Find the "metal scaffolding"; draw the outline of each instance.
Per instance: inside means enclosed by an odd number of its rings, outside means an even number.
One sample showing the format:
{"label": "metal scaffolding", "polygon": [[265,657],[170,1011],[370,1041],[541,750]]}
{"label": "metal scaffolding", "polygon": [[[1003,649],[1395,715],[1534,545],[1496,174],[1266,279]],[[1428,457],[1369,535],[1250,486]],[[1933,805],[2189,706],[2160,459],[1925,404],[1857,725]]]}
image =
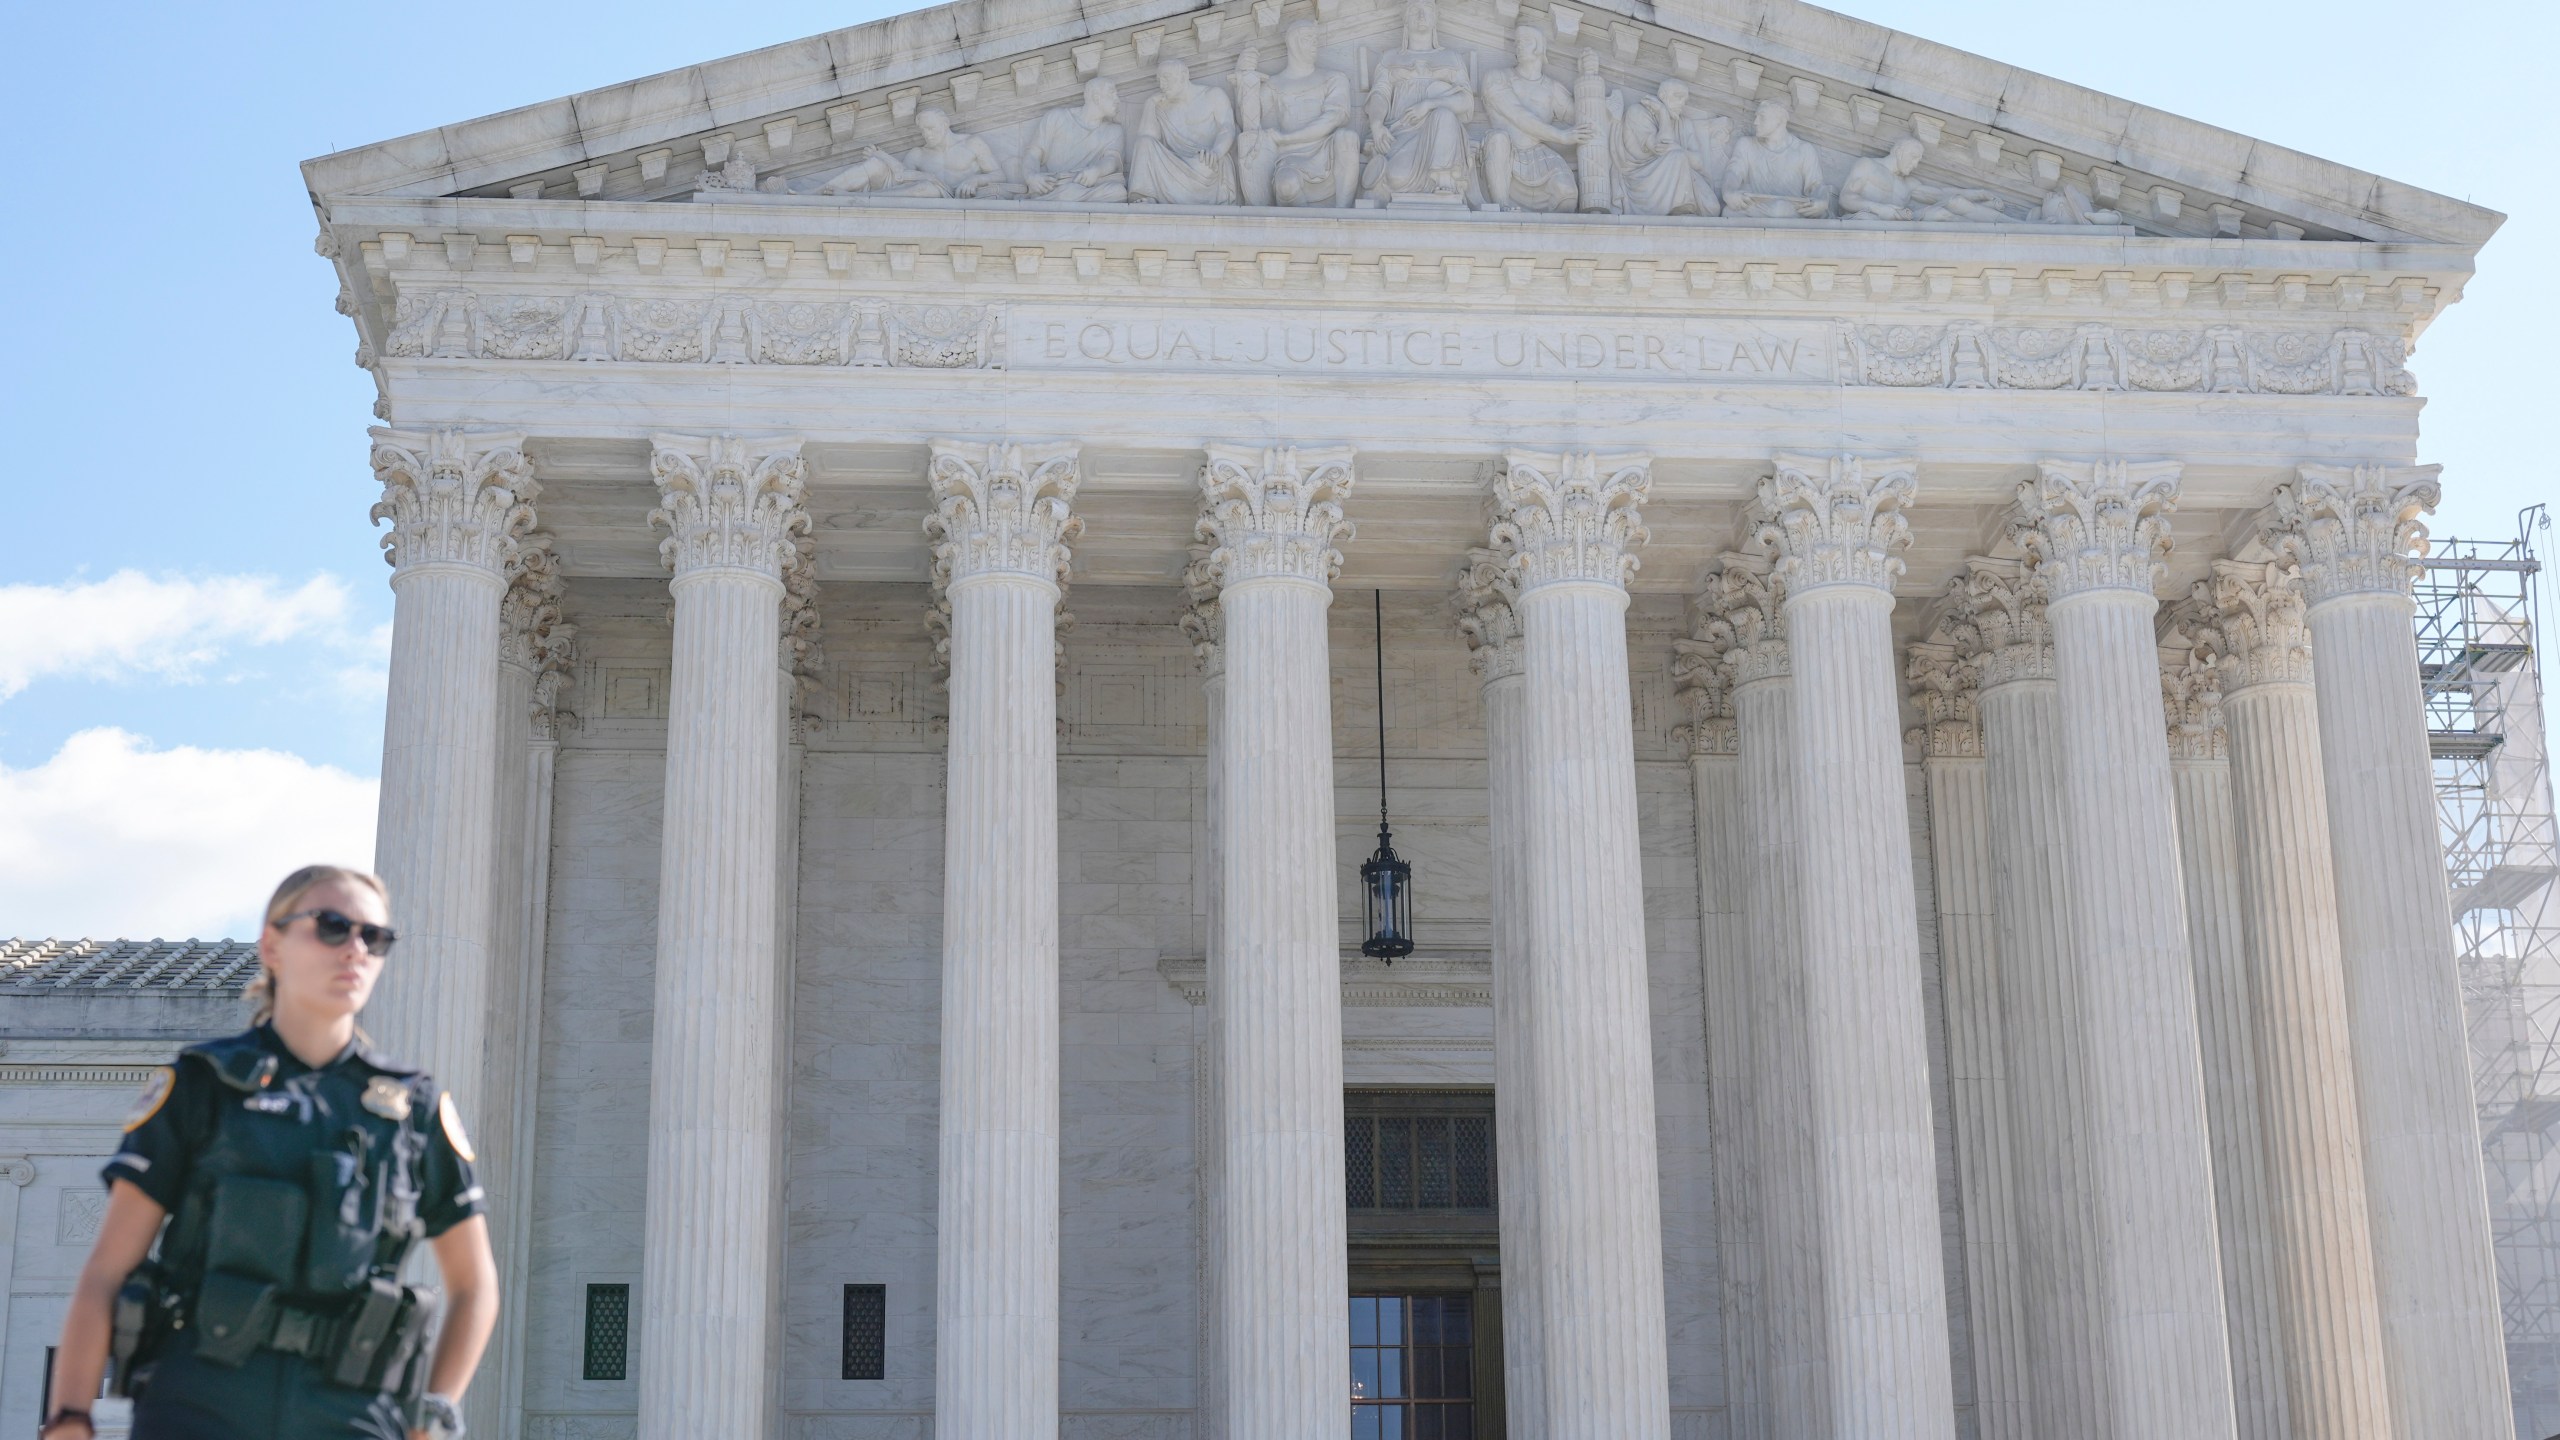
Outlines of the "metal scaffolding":
{"label": "metal scaffolding", "polygon": [[2515,1419],[2520,1440],[2541,1440],[2560,1431],[2560,885],[2560,851],[2548,768],[2538,659],[2540,565],[2532,542],[2549,518],[2539,505],[2520,515],[2517,539],[2491,542],[2440,539],[2423,561],[2415,589],[2417,641],[2467,1017],[2505,1319]]}

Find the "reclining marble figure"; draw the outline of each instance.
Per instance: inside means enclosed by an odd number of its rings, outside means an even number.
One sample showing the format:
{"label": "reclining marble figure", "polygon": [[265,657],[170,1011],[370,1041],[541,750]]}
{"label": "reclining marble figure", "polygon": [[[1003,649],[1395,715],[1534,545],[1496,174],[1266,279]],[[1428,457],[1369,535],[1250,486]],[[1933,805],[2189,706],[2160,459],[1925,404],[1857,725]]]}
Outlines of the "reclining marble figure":
{"label": "reclining marble figure", "polygon": [[984,139],[956,132],[947,113],[935,107],[918,111],[916,121],[924,144],[901,155],[892,155],[876,147],[867,148],[862,159],[806,188],[792,184],[790,192],[824,195],[864,195],[917,198],[1020,198],[1025,187],[1006,179]]}
{"label": "reclining marble figure", "polygon": [[1841,215],[1895,221],[1964,221],[2009,222],[2017,218],[1998,205],[1998,196],[1984,189],[1959,190],[1912,184],[1910,180],[1926,150],[1918,138],[1906,136],[1893,143],[1885,157],[1862,157],[1852,164],[1840,188],[1838,203]]}

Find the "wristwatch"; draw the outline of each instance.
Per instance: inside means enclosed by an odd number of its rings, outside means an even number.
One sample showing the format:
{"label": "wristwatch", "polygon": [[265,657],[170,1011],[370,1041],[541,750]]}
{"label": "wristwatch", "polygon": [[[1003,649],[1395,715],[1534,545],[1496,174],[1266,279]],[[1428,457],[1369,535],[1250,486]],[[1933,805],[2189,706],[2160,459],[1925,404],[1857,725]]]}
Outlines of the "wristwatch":
{"label": "wristwatch", "polygon": [[451,1398],[441,1394],[428,1393],[421,1398],[419,1406],[423,1429],[429,1440],[463,1440],[466,1429],[459,1407]]}

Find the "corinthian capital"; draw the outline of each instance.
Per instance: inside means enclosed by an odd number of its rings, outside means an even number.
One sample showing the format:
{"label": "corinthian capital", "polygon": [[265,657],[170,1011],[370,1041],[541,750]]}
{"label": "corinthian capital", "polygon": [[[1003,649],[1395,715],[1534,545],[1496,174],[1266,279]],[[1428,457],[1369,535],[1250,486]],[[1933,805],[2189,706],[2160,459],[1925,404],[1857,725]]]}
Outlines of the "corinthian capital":
{"label": "corinthian capital", "polygon": [[1639,453],[1553,452],[1509,450],[1493,480],[1496,520],[1492,528],[1493,545],[1511,550],[1516,588],[1523,593],[1545,584],[1572,581],[1625,587],[1641,563],[1632,552],[1649,538],[1639,513],[1650,487],[1650,455]]}
{"label": "corinthian capital", "polygon": [[2357,593],[2408,594],[2417,568],[2410,555],[2424,555],[2427,531],[2421,517],[2434,510],[2440,497],[2438,466],[2407,467],[2371,464],[2354,466],[2302,465],[2296,481],[2278,488],[2264,523],[2265,542],[2281,557],[2299,565],[2310,605]]}
{"label": "corinthian capital", "polygon": [[2047,589],[2042,571],[2011,562],[1976,557],[1949,583],[1939,624],[1958,655],[1977,667],[1979,683],[1985,688],[2026,680],[2052,680],[2055,675],[2052,634],[2047,614]]}
{"label": "corinthian capital", "polygon": [[560,601],[566,589],[550,534],[535,532],[521,537],[505,568],[508,585],[501,601],[501,663],[533,670],[542,638],[560,624]]}
{"label": "corinthian capital", "polygon": [[776,582],[798,560],[797,540],[812,524],[803,507],[805,472],[798,438],[752,439],[729,435],[701,437],[654,436],[651,469],[662,503],[648,515],[650,525],[670,531],[660,546],[661,560],[679,578],[710,569],[743,570]]}
{"label": "corinthian capital", "polygon": [[2224,676],[2222,688],[2228,693],[2257,685],[2279,683],[2308,684],[2311,679],[2311,650],[2302,577],[2297,567],[2283,563],[2255,564],[2221,560],[2214,563],[2212,579],[2197,584],[2193,602],[2210,608],[2210,624],[2220,637],[2217,664]]}
{"label": "corinthian capital", "polygon": [[1219,677],[1223,672],[1221,595],[1210,559],[1212,552],[1206,545],[1194,545],[1183,578],[1185,602],[1176,622],[1202,665],[1204,679]]}
{"label": "corinthian capital", "polygon": [[1512,577],[1513,555],[1505,548],[1471,547],[1454,599],[1458,626],[1469,647],[1471,664],[1484,684],[1522,673],[1524,660],[1523,627],[1515,605],[1517,594]]}
{"label": "corinthian capital", "polygon": [[393,529],[381,541],[387,560],[400,574],[431,565],[468,565],[502,577],[522,538],[534,525],[533,501],[541,490],[521,449],[521,434],[447,429],[422,432],[374,427],[371,464],[383,487],[382,499],[371,508],[372,521],[391,520]]}
{"label": "corinthian capital", "polygon": [[2163,646],[2161,679],[2169,749],[2173,758],[2187,760],[2218,760],[2228,756],[2228,737],[2224,722],[2219,633],[2202,627],[2185,627],[2190,644],[2185,650]]}
{"label": "corinthian capital", "polygon": [[1960,654],[1954,645],[1919,643],[1910,646],[1905,667],[1911,698],[1925,722],[1905,736],[1927,758],[1980,758],[1983,754],[1977,702],[1979,672],[1975,661]]}
{"label": "corinthian capital", "polygon": [[2018,505],[2022,540],[2033,554],[2053,600],[2063,600],[2086,592],[2113,589],[2152,594],[2169,547],[2167,516],[2172,512],[2182,466],[2176,462],[2079,461],[2041,460],[2037,479],[2020,486]]}
{"label": "corinthian capital", "polygon": [[1784,609],[1788,586],[1767,558],[1727,552],[1720,556],[1693,605],[1692,641],[1682,643],[1714,647],[1734,687],[1790,675],[1790,653]]}
{"label": "corinthian capital", "polygon": [[1909,527],[1903,511],[1916,497],[1916,462],[1908,457],[1819,456],[1781,453],[1773,458],[1773,474],[1761,482],[1755,511],[1755,544],[1777,557],[1777,573],[1792,594],[1836,584],[1863,585],[1888,592],[1905,567],[1898,553],[1909,544]]}
{"label": "corinthian capital", "polygon": [[935,508],[923,524],[933,543],[935,585],[943,587],[981,575],[1007,574],[1054,584],[1063,582],[1069,561],[1069,543],[1081,533],[1082,522],[1070,513],[1080,482],[1080,448],[1070,441],[1028,445],[1009,442],[978,443],[935,439],[928,472]]}
{"label": "corinthian capital", "polygon": [[1354,452],[1348,447],[1302,448],[1211,444],[1200,479],[1202,510],[1196,535],[1209,543],[1208,568],[1221,590],[1254,579],[1279,578],[1329,585],[1343,561],[1338,546],[1355,532],[1342,510],[1354,484]]}

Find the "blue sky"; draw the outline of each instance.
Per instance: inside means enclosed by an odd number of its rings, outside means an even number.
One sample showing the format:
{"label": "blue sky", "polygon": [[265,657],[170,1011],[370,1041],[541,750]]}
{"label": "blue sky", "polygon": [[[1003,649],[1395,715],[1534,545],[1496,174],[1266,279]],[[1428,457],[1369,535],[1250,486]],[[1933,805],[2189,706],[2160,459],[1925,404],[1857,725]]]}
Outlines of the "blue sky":
{"label": "blue sky", "polygon": [[[0,113],[24,144],[0,233],[0,272],[27,278],[7,303],[0,414],[12,451],[0,545],[0,935],[238,933],[268,878],[304,858],[369,856],[388,602],[364,453],[372,385],[358,370],[296,167],[303,158],[878,17],[901,6],[773,0],[751,7],[449,0],[429,6],[24,5],[9,20]],[[2550,338],[2560,331],[2560,132],[2545,70],[2560,29],[2547,3],[2171,0],[2105,5],[2034,0],[1858,0],[1844,8],[1871,20],[2507,211],[2466,300],[2428,333],[2414,364],[2427,394],[2425,458],[2447,465],[2441,533],[2506,534],[2521,506],[2552,497]]]}

